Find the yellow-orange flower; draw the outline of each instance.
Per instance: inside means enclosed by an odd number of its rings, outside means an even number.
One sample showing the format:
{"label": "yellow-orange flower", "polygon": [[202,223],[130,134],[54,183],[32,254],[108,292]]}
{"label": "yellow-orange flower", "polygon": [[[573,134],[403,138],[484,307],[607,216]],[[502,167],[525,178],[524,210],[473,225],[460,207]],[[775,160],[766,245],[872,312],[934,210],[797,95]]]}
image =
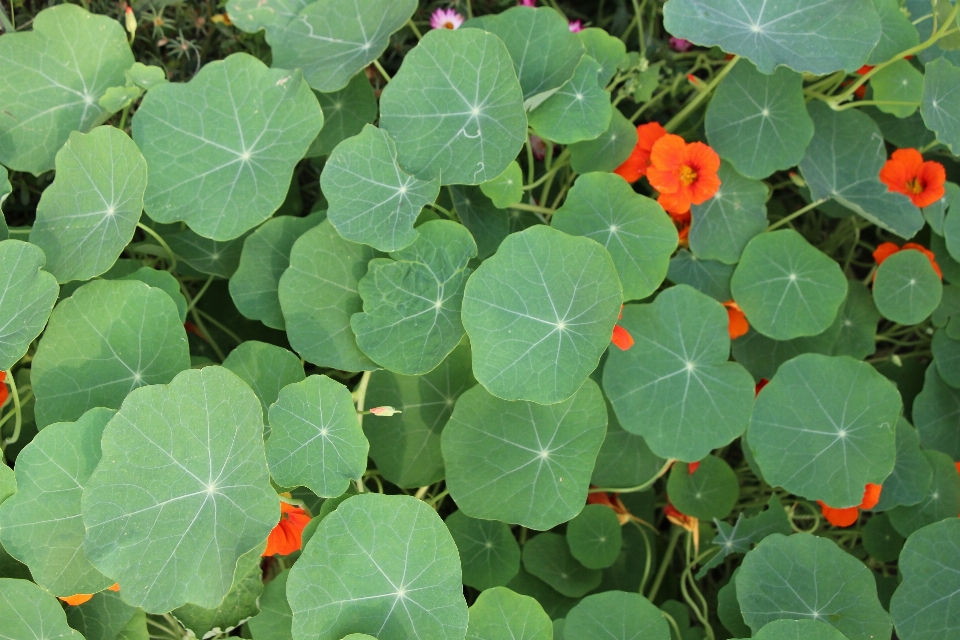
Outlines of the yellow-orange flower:
{"label": "yellow-orange flower", "polygon": [[932,161],[925,161],[918,150],[911,148],[895,150],[879,173],[880,180],[892,191],[901,193],[909,197],[913,204],[918,207],[929,206],[944,196],[945,190],[946,173],[942,164]]}
{"label": "yellow-orange flower", "polygon": [[668,134],[656,141],[652,148],[650,158],[651,164],[646,174],[651,186],[659,192],[658,201],[667,212],[673,214],[682,214],[688,211],[692,205],[699,205],[715,195],[721,183],[717,173],[720,166],[719,156],[712,148],[701,142],[687,143],[679,136]]}

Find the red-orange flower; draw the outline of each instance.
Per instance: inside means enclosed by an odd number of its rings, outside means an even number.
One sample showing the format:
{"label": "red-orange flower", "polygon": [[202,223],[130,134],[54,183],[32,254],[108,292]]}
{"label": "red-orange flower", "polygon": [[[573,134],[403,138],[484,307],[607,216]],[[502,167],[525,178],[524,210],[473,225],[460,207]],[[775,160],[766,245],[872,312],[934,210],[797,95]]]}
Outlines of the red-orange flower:
{"label": "red-orange flower", "polygon": [[603,492],[589,492],[587,498],[587,504],[598,504],[606,506],[612,509],[617,516],[619,523],[623,526],[631,520],[640,520],[631,514],[616,493],[610,494]]}
{"label": "red-orange flower", "polygon": [[668,134],[656,141],[651,151],[650,158],[651,165],[647,170],[647,177],[652,187],[660,193],[658,201],[665,210],[673,214],[682,214],[689,210],[692,204],[701,204],[714,195],[720,187],[720,180],[717,174],[720,164],[719,156],[712,148],[701,142],[687,143],[679,136]]}
{"label": "red-orange flower", "polygon": [[817,501],[826,520],[835,527],[847,527],[853,525],[858,519],[860,509],[870,509],[876,506],[879,501],[882,489],[882,486],[874,483],[868,483],[865,488],[861,504],[855,507],[843,508],[836,508],[830,507],[821,501]]}
{"label": "red-orange flower", "polygon": [[765,378],[761,378],[759,382],[755,386],[755,396],[759,395],[762,389],[769,384],[769,380]]}
{"label": "red-orange flower", "polygon": [[6,378],[6,371],[0,371],[0,407],[2,407],[6,402],[9,396],[9,391],[7,386],[5,382]]}
{"label": "red-orange flower", "polygon": [[[634,340],[628,331],[623,327],[619,325],[615,325],[612,335],[612,343],[622,350],[625,351],[632,347],[634,343]],[[623,307],[621,304],[621,310],[617,320],[622,319],[622,311]]]}
{"label": "red-orange flower", "polygon": [[69,596],[57,597],[68,605],[77,606],[89,601],[93,596],[95,594],[76,594]]}
{"label": "red-orange flower", "polygon": [[266,547],[262,556],[283,555],[288,555],[300,549],[302,545],[302,532],[311,519],[309,515],[305,510],[281,501],[281,515],[279,523],[271,532],[268,538]]}
{"label": "red-orange flower", "polygon": [[645,175],[650,163],[650,157],[652,148],[656,141],[667,134],[666,130],[657,122],[650,122],[637,127],[638,141],[630,155],[614,172],[622,177],[630,183],[634,183]]}
{"label": "red-orange flower", "polygon": [[744,314],[735,301],[732,300],[722,303],[727,310],[728,316],[728,332],[731,339],[736,339],[746,334],[749,329],[749,324]]}
{"label": "red-orange flower", "polygon": [[891,242],[884,242],[878,246],[872,254],[877,265],[881,264],[892,255],[903,250],[913,250],[921,252],[927,257],[930,262],[932,267],[941,280],[943,277],[942,272],[938,264],[934,253],[921,245],[911,242],[906,243],[901,247]]}
{"label": "red-orange flower", "polygon": [[879,174],[880,180],[887,185],[890,191],[898,192],[908,196],[915,206],[920,207],[929,206],[944,196],[946,175],[943,165],[934,161],[925,161],[918,150],[911,148],[895,150],[890,158],[884,165]]}
{"label": "red-orange flower", "polygon": [[688,463],[687,468],[688,475],[692,476],[696,472],[702,462],[698,461],[696,462]]}

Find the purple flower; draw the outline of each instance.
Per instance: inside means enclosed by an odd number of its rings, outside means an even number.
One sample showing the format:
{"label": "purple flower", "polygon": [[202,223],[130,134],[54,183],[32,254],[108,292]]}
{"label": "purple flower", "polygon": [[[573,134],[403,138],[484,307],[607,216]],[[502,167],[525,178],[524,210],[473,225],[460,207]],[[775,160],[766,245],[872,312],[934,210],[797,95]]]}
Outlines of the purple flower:
{"label": "purple flower", "polygon": [[438,9],[431,15],[430,24],[432,29],[438,29],[442,28],[454,30],[463,24],[464,20],[463,16],[452,9]]}
{"label": "purple flower", "polygon": [[689,41],[688,40],[671,36],[669,39],[669,45],[672,50],[679,52],[687,52],[693,48],[694,44]]}
{"label": "purple flower", "polygon": [[575,33],[581,32],[583,28],[581,20],[574,20],[569,22],[569,31]]}
{"label": "purple flower", "polygon": [[518,0],[518,5],[520,6],[535,7],[536,5],[536,0]]}

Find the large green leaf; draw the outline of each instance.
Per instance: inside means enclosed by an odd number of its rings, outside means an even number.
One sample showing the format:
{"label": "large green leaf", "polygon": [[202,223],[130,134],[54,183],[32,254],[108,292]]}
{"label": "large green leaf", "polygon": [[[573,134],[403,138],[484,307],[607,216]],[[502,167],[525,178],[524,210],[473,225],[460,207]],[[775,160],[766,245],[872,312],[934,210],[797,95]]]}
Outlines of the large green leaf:
{"label": "large green leaf", "polygon": [[473,374],[493,395],[510,400],[528,400],[545,404],[560,402],[575,393],[589,373],[594,369],[607,345],[622,302],[622,292],[614,263],[605,249],[593,240],[569,236],[542,224],[507,237],[494,256],[486,260],[468,280],[464,294],[462,320],[473,347]]}
{"label": "large green leaf", "polygon": [[757,640],[848,640],[846,636],[829,624],[814,619],[802,620],[788,620],[784,619],[771,622],[763,627],[754,637]]}
{"label": "large green leaf", "polygon": [[571,553],[564,536],[556,533],[543,533],[527,541],[523,547],[522,556],[523,564],[526,571],[540,579],[563,595],[570,597],[579,598],[598,587],[601,580],[601,571],[594,569],[590,569],[582,565]]}
{"label": "large green leaf", "polygon": [[590,379],[572,397],[563,402],[547,406],[526,402],[510,402],[497,398],[478,385],[461,395],[441,436],[441,445],[447,473],[447,489],[462,511],[473,517],[499,520],[539,530],[547,530],[574,517],[583,508],[595,460],[606,428],[606,414],[603,398],[598,386]]}
{"label": "large green leaf", "polygon": [[384,370],[372,372],[366,397],[368,407],[391,406],[401,411],[391,416],[379,416],[368,418],[362,426],[370,444],[370,456],[385,479],[401,487],[415,488],[431,484],[444,478],[444,467],[440,443],[441,433],[460,394],[477,383],[472,376],[469,344],[464,340],[435,370],[420,376],[407,376]]}
{"label": "large green leaf", "polygon": [[920,502],[914,505],[896,507],[888,512],[891,525],[903,537],[908,538],[920,528],[945,519],[955,519],[960,511],[960,476],[952,458],[938,451],[923,451],[933,468],[933,479]]}
{"label": "large green leaf", "polygon": [[521,550],[508,524],[494,520],[483,520],[471,518],[459,510],[448,516],[445,522],[458,548],[463,572],[463,583],[482,591],[492,588],[505,585],[516,576],[520,568]]}
{"label": "large green leaf", "polygon": [[226,7],[232,22],[240,29],[247,32],[254,33],[262,29],[273,34],[279,32],[291,21],[295,19],[300,10],[309,4],[311,0],[229,0]]}
{"label": "large green leaf", "polygon": [[237,308],[245,317],[263,322],[268,327],[283,330],[285,326],[278,295],[279,280],[290,263],[290,252],[296,240],[307,231],[323,221],[326,214],[319,212],[303,218],[280,216],[270,219],[244,240],[238,266],[230,277],[229,290],[232,299]]}
{"label": "large green leaf", "polygon": [[364,243],[383,251],[394,251],[410,245],[418,236],[414,223],[422,208],[436,200],[439,191],[440,179],[422,180],[403,171],[397,164],[396,146],[387,132],[367,124],[361,133],[344,141],[336,147],[324,167],[321,177],[321,187],[329,202],[328,217],[340,235],[347,240]]}
{"label": "large green leaf", "polygon": [[219,633],[226,633],[240,625],[243,621],[259,613],[258,600],[264,588],[260,563],[261,558],[260,549],[255,548],[238,559],[235,575],[230,590],[219,605],[213,608],[205,608],[192,604],[186,604],[170,612],[184,627],[192,632],[196,638],[202,638]]}
{"label": "large green leaf", "polygon": [[425,503],[412,497],[363,494],[348,499],[323,520],[289,575],[287,595],[293,614],[293,636],[297,639],[338,640],[349,632],[374,632],[380,640],[407,640],[412,637],[463,640],[467,629],[468,613],[463,594],[457,547],[439,516]]}
{"label": "large green leaf", "polygon": [[[896,425],[896,459],[894,469],[882,484],[883,489],[875,510],[885,511],[897,506],[910,506],[916,504],[922,500],[933,480],[933,469],[929,460],[921,449],[919,434],[902,416]],[[915,400],[914,405],[914,416],[916,416],[917,404]]]}
{"label": "large green leaf", "polygon": [[[134,624],[142,611],[123,602],[118,593],[106,590],[94,595],[92,599],[82,605],[69,607],[66,612],[69,625],[82,633],[87,640],[122,640],[127,636],[118,636],[128,624]],[[145,629],[146,625],[145,619],[142,623]]]}
{"label": "large green leaf", "polygon": [[118,281],[96,280],[81,287],[70,297],[60,302],[51,315],[49,325],[40,342],[32,364],[32,385],[36,400],[36,424],[42,428],[54,422],[76,420],[89,409],[97,406],[117,409],[130,392],[145,385],[165,384],[190,365],[186,335],[175,304],[167,293],[137,281]]}
{"label": "large green leaf", "polygon": [[149,165],[145,209],[152,219],[164,223],[184,221],[198,234],[216,240],[232,240],[270,217],[285,200],[293,169],[323,125],[323,114],[313,93],[302,79],[301,72],[270,69],[251,55],[238,53],[206,65],[187,83],[165,83],[149,91],[133,119],[133,136]]}
{"label": "large green leaf", "polygon": [[224,241],[218,241],[202,236],[190,229],[186,228],[175,233],[168,233],[161,235],[178,258],[201,274],[206,274],[227,279],[231,278],[238,268],[241,259],[243,247],[246,239],[252,232],[248,231],[236,238]]}
{"label": "large green leaf", "polygon": [[407,248],[392,252],[389,259],[375,259],[370,262],[368,272],[358,283],[358,290],[364,302],[364,311],[351,316],[351,325],[361,350],[378,364],[393,372],[409,375],[425,374],[438,366],[463,338],[464,331],[460,315],[464,286],[471,271],[466,264],[477,254],[477,248],[470,233],[464,226],[448,220],[434,220],[420,225],[418,238]]}
{"label": "large green leaf", "polygon": [[898,637],[904,640],[930,640],[951,637],[960,631],[960,534],[960,520],[955,518],[927,526],[910,536],[900,555],[899,567],[904,579],[891,600],[890,609]]}
{"label": "large green leaf", "polygon": [[847,280],[836,262],[814,247],[795,231],[787,229],[761,234],[754,237],[747,245],[731,280],[731,290],[734,298],[745,314],[751,326],[764,335],[779,340],[816,335],[824,331],[834,322],[847,293]]}
{"label": "large green leaf", "polygon": [[74,132],[56,155],[56,179],[43,193],[37,208],[37,217],[30,234],[30,241],[40,247],[47,257],[47,269],[62,283],[72,280],[87,280],[106,272],[114,263],[132,238],[142,211],[147,177],[147,166],[137,147],[128,136],[115,127],[103,126],[85,134]]}
{"label": "large green leaf", "polygon": [[830,198],[875,224],[905,238],[910,238],[922,228],[924,222],[922,214],[903,194],[892,192],[879,180],[879,172],[886,160],[884,141],[876,124],[870,117],[853,109],[835,111],[822,102],[814,99],[807,107],[814,124],[814,135],[799,166],[802,174],[810,188],[812,198],[816,200]]}
{"label": "large green leaf", "polygon": [[671,220],[654,200],[638,194],[621,178],[615,174],[595,172],[580,176],[568,193],[563,205],[556,211],[551,220],[551,226],[570,235],[585,236],[603,244],[613,260],[623,288],[623,299],[632,300],[645,298],[658,288],[666,276],[670,257],[677,247],[677,231]]}
{"label": "large green leaf", "polygon": [[750,446],[764,477],[770,484],[782,486],[789,492],[814,500],[820,500],[835,508],[858,506],[861,502],[866,483],[881,484],[894,468],[896,453],[895,427],[903,404],[896,386],[869,365],[845,356],[833,357],[816,354],[803,354],[785,363],[757,398],[748,433]]}
{"label": "large green leaf", "polygon": [[367,271],[368,261],[381,255],[370,247],[343,240],[328,220],[301,235],[293,245],[290,255],[290,266],[281,276],[278,287],[278,296],[291,346],[306,360],[314,364],[351,371],[377,369],[376,365],[360,351],[350,325],[351,314],[361,311],[362,301],[356,286]]}
{"label": "large green leaf", "polygon": [[[168,271],[155,269],[151,267],[142,267],[133,272],[115,279],[140,281],[152,287],[160,289],[169,295],[176,305],[181,322],[186,322],[187,303],[180,287],[180,282]],[[106,280],[114,278],[107,278],[111,273],[104,274]]]}
{"label": "large green leaf", "polygon": [[30,581],[20,579],[0,578],[0,617],[4,622],[4,628],[0,632],[0,637],[4,640],[22,640],[28,638],[50,640],[66,639],[71,640],[84,640],[84,636],[69,627],[63,610],[55,598]]}
{"label": "large green leaf", "polygon": [[960,369],[958,365],[960,361],[960,341],[951,337],[945,328],[937,331],[934,335],[931,344],[931,350],[941,378],[951,386],[960,388]]}
{"label": "large green leaf", "polygon": [[478,247],[477,259],[484,260],[494,253],[502,242],[511,232],[511,217],[516,211],[507,212],[499,209],[490,198],[483,192],[482,187],[472,186],[450,186],[449,189],[458,219],[471,233]]}
{"label": "large green leaf", "polygon": [[890,637],[891,621],[878,600],[875,581],[869,569],[859,560],[842,550],[831,540],[802,533],[787,537],[779,534],[770,535],[745,557],[736,578],[736,589],[744,620],[756,634],[767,623],[781,619],[812,619],[830,624],[851,640],[871,640]]}
{"label": "large green leaf", "polygon": [[503,42],[493,34],[475,29],[436,29],[425,35],[418,45],[407,54],[401,68],[382,93],[380,126],[396,141],[399,165],[406,171],[424,179],[439,177],[443,184],[480,184],[499,176],[516,157],[526,137],[526,115],[523,109],[521,90]]}
{"label": "large green leaf", "polygon": [[578,173],[599,172],[609,172],[614,170],[628,158],[637,144],[638,135],[635,126],[617,109],[613,109],[610,123],[606,131],[595,139],[579,142],[569,146],[571,167]]}
{"label": "large green leaf", "polygon": [[[919,35],[916,28],[902,10],[900,0],[873,0],[874,7],[880,17],[881,25],[881,37],[869,56],[867,63],[875,65],[888,61],[901,52],[916,46],[919,42]],[[915,19],[923,16],[914,16]]]}
{"label": "large green leaf", "polygon": [[523,595],[527,595],[536,599],[550,617],[555,621],[559,618],[563,618],[579,600],[562,595],[538,578],[529,574],[522,566],[517,576],[505,586],[510,589]]}
{"label": "large green leaf", "polygon": [[949,385],[942,379],[935,362],[927,366],[922,389],[914,400],[912,416],[924,448],[937,450],[947,454],[954,458],[960,458],[960,432],[957,427],[960,416],[960,390]]}
{"label": "large green leaf", "polygon": [[858,359],[862,359],[874,353],[876,349],[876,342],[877,324],[880,319],[880,315],[873,301],[871,293],[863,283],[849,280],[846,300],[838,315],[840,331],[833,346],[832,355],[847,355]]}
{"label": "large green leaf", "polygon": [[583,640],[670,640],[672,636],[667,622],[661,611],[640,594],[620,591],[608,591],[587,596],[568,613],[564,628],[564,638]]}
{"label": "large green leaf", "polygon": [[901,59],[877,71],[870,80],[870,86],[873,91],[873,98],[877,103],[877,107],[880,111],[892,114],[899,118],[906,118],[916,111],[920,104],[923,92],[924,80],[924,74],[919,71],[908,61]]}
{"label": "large green leaf", "polygon": [[894,254],[884,261],[877,270],[873,288],[873,298],[877,308],[884,317],[898,323],[907,325],[918,324],[930,316],[940,303],[943,289],[941,279],[934,270],[930,260],[922,252],[914,250],[905,250]]}
{"label": "large green leaf", "polygon": [[707,139],[721,157],[732,163],[739,173],[750,178],[762,179],[776,171],[793,167],[801,160],[814,132],[813,123],[807,112],[802,89],[802,78],[800,74],[783,67],[775,69],[772,74],[760,73],[755,66],[743,60],[722,80],[708,106],[705,123]]}
{"label": "large green leaf", "polygon": [[565,83],[531,111],[529,115],[529,124],[538,135],[545,139],[562,144],[569,144],[597,138],[608,128],[612,114],[610,96],[598,83],[598,78],[602,68],[598,61],[587,55],[583,55],[572,78]]}
{"label": "large green leaf", "polygon": [[503,173],[489,181],[478,186],[482,193],[488,197],[495,207],[502,209],[507,208],[521,201],[523,196],[523,175],[521,166],[514,160]]}
{"label": "large green leaf", "polygon": [[762,73],[771,74],[781,64],[798,71],[821,75],[842,69],[851,72],[864,64],[881,35],[880,20],[870,0],[840,0],[828,3],[808,1],[769,4],[764,0],[672,0],[664,6],[664,27],[673,35],[704,46],[717,45],[724,50],[752,59]]}
{"label": "large green leaf", "polygon": [[351,77],[379,58],[389,44],[390,36],[402,27],[411,17],[417,6],[416,0],[317,0],[306,4],[292,20],[287,21],[283,29],[274,32],[266,31],[273,55],[273,66],[285,69],[302,69],[306,81],[317,91],[336,91],[347,85]]}
{"label": "large green leaf", "polygon": [[233,372],[251,388],[257,396],[261,404],[264,421],[266,424],[269,407],[278,399],[281,389],[289,385],[303,381],[305,377],[302,363],[293,353],[280,347],[254,340],[243,341],[232,351],[223,362],[223,366]]}
{"label": "large green leaf", "polygon": [[765,230],[768,225],[766,203],[769,192],[766,184],[742,176],[728,164],[723,162],[718,173],[721,180],[721,186],[714,196],[700,205],[692,205],[691,210],[692,220],[689,232],[689,244],[692,252],[701,259],[714,260],[729,264],[738,262],[745,247],[752,238]]}
{"label": "large green leaf", "polygon": [[75,423],[58,423],[43,430],[18,454],[16,468],[17,492],[0,505],[0,540],[8,553],[29,566],[34,580],[41,586],[55,595],[68,596],[77,593],[94,593],[105,589],[115,583],[92,566],[83,551],[84,527],[81,517],[81,496],[84,486],[100,459],[100,440],[104,428],[116,411],[97,408],[89,411]]}
{"label": "large green leaf", "polygon": [[266,443],[266,454],[272,478],[282,486],[305,486],[321,497],[335,497],[345,493],[351,479],[359,480],[366,468],[369,445],[363,433],[350,392],[345,386],[325,376],[311,375],[304,380],[284,387],[269,411],[271,434]]}
{"label": "large green leaf", "polygon": [[937,134],[937,139],[950,148],[953,153],[960,153],[960,103],[956,94],[960,87],[960,70],[945,58],[939,58],[927,64],[925,69],[921,108],[921,112],[925,125]]}
{"label": "large green leaf", "polygon": [[378,107],[370,81],[365,73],[357,73],[342,90],[329,93],[314,92],[324,113],[325,121],[323,127],[307,152],[308,157],[328,155],[341,141],[361,133],[366,125],[375,121],[378,114]]}
{"label": "large green leaf", "polygon": [[504,587],[498,587],[483,591],[469,610],[469,623],[466,640],[500,640],[508,637],[512,640],[554,640],[553,624],[539,603],[531,597],[518,594]]}
{"label": "large green leaf", "polygon": [[603,379],[604,389],[624,430],[643,436],[653,452],[659,456],[693,462],[702,459],[713,449],[724,446],[746,430],[754,395],[754,380],[740,364],[728,362],[730,345],[727,312],[719,303],[685,285],[679,285],[663,291],[652,304],[625,306],[620,323],[635,339],[635,345],[627,351],[611,350],[604,368]]}
{"label": "large green leaf", "polygon": [[231,589],[239,557],[261,546],[279,519],[278,499],[270,484],[262,441],[262,412],[255,394],[234,374],[223,367],[211,366],[178,374],[169,385],[157,384],[131,392],[105,430],[102,441],[103,458],[84,488],[82,507],[86,536],[83,548],[96,568],[120,583],[123,601],[160,614],[189,602],[205,608],[216,608]]}
{"label": "large green leaf", "polygon": [[30,344],[43,330],[58,295],[59,287],[54,277],[41,269],[46,261],[42,250],[31,244],[15,240],[2,240],[0,244],[0,286],[0,370],[9,370],[27,351]]}
{"label": "large green leaf", "polygon": [[683,513],[707,521],[725,518],[730,514],[737,502],[740,492],[739,480],[733,470],[725,460],[716,456],[708,455],[699,462],[698,466],[691,471],[691,464],[675,463],[668,478],[667,490],[671,503]]}
{"label": "large green leaf", "polygon": [[247,626],[255,640],[292,640],[292,613],[286,595],[286,584],[290,573],[289,570],[284,570],[265,586],[263,593],[260,597],[258,603],[260,613],[249,620]]}
{"label": "large green leaf", "polygon": [[735,266],[712,260],[701,260],[696,256],[686,249],[680,249],[671,260],[668,269],[667,278],[677,284],[685,284],[721,302],[731,300],[730,283]]}
{"label": "large green leaf", "polygon": [[623,540],[620,523],[616,513],[605,505],[587,504],[580,513],[567,524],[566,539],[571,555],[584,566],[593,569],[603,569],[612,565],[620,555]]}
{"label": "large green leaf", "polygon": [[124,72],[135,62],[123,29],[113,17],[94,15],[75,5],[64,4],[41,11],[35,16],[32,32],[8,32],[0,42],[0,66],[5,70],[0,76],[0,162],[13,170],[39,174],[54,168],[55,155],[73,130],[86,131],[109,115],[97,103],[109,87],[126,84]]}
{"label": "large green leaf", "polygon": [[572,77],[585,50],[580,38],[570,32],[566,20],[553,8],[514,7],[499,14],[487,16],[467,22],[464,27],[478,28],[495,34],[506,44],[522,88],[524,100],[557,89]]}
{"label": "large green leaf", "polygon": [[627,487],[638,486],[654,476],[665,461],[653,453],[642,437],[628,432],[621,427],[613,409],[608,406],[608,426],[606,435],[598,455],[591,482],[598,487]]}

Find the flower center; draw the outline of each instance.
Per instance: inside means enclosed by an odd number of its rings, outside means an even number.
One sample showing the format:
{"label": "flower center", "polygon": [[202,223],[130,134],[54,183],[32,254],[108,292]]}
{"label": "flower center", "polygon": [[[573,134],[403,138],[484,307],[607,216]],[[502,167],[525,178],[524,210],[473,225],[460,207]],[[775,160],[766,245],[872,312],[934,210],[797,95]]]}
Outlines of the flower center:
{"label": "flower center", "polygon": [[452,21],[447,20],[449,21],[444,22],[442,26],[443,28],[450,29],[452,30],[456,28]]}
{"label": "flower center", "polygon": [[919,194],[923,192],[924,188],[919,179],[920,178],[915,178],[906,182],[907,189],[914,194]]}
{"label": "flower center", "polygon": [[688,186],[697,180],[697,172],[691,167],[683,164],[680,168],[679,177],[681,182],[684,186]]}

